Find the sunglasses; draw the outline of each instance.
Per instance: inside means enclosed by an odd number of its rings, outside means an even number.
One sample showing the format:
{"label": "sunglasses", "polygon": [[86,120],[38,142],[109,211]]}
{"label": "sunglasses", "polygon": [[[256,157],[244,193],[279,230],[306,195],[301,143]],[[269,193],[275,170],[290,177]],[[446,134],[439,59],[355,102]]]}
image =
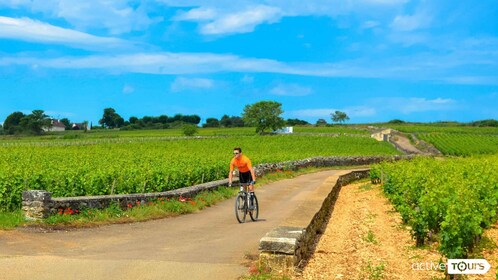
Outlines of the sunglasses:
{"label": "sunglasses", "polygon": [[232,154],[237,155],[239,154],[239,152],[235,152]]}

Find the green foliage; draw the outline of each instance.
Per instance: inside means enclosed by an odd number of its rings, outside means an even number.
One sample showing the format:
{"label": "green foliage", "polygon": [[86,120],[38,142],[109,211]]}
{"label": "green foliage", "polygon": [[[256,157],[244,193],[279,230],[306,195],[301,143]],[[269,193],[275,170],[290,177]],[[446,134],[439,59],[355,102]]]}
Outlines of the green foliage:
{"label": "green foliage", "polygon": [[227,115],[223,115],[220,121],[220,125],[223,127],[227,128],[232,127],[244,127],[245,125],[244,121],[241,117],[235,116],[230,117]]}
{"label": "green foliage", "polygon": [[271,101],[261,101],[250,105],[246,105],[244,109],[243,118],[245,123],[250,126],[256,127],[256,132],[262,134],[267,130],[273,131],[279,129],[283,127],[285,122],[280,116],[283,112],[281,108],[282,104],[277,102]]}
{"label": "green foliage", "polygon": [[20,125],[21,119],[25,117],[25,115],[21,112],[15,112],[7,116],[7,117],[4,122],[4,129],[6,132],[6,134],[14,134],[18,133],[22,131],[22,129]]}
{"label": "green foliage", "polygon": [[411,226],[412,235],[416,240],[418,245],[422,245],[429,234],[439,233],[440,245],[439,249],[447,258],[462,258],[466,257],[475,243],[476,238],[482,235],[483,229],[497,222],[498,190],[498,155],[487,157],[447,159],[418,158],[414,160],[394,163],[384,163],[372,166],[371,176],[374,180],[382,176],[384,184],[383,188],[386,195],[400,214],[405,222]]}
{"label": "green foliage", "polygon": [[198,131],[198,129],[196,125],[190,124],[185,124],[182,128],[183,132],[185,136],[191,136],[195,135]]}
{"label": "green foliage", "polygon": [[484,154],[494,154],[498,153],[498,135],[482,134],[471,134],[441,133],[432,133],[428,134],[419,134],[418,138],[432,144],[445,155],[462,156],[466,156]]}
{"label": "green foliage", "polygon": [[391,120],[387,123],[392,124],[401,124],[405,123],[405,121],[398,119],[395,119]]}
{"label": "green foliage", "polygon": [[102,119],[101,118],[98,123],[107,128],[118,128],[124,125],[124,119],[117,113],[116,113],[115,109],[111,108],[105,108],[104,111]]}
{"label": "green foliage", "polygon": [[414,124],[392,125],[390,127],[402,132],[415,134],[417,138],[432,144],[445,155],[458,156],[465,156],[485,154],[493,154],[498,153],[498,127],[481,127],[450,123],[441,124]]}
{"label": "green foliage", "polygon": [[[196,139],[178,139],[166,137],[145,137],[137,132],[108,133],[104,131],[94,135],[92,139],[50,139],[50,141],[23,141],[1,142],[0,148],[0,209],[19,209],[21,205],[21,194],[23,190],[34,189],[42,189],[52,192],[54,197],[111,194],[129,193],[165,191],[192,185],[226,178],[228,173],[228,165],[234,145],[243,147],[244,151],[252,160],[254,165],[262,163],[273,163],[317,156],[350,155],[393,155],[398,153],[390,144],[365,137],[341,136],[336,137],[309,135],[252,136],[237,135]],[[180,136],[182,131],[175,131],[176,135]],[[246,128],[239,133],[248,133]],[[74,135],[87,135],[82,133]]]}
{"label": "green foliage", "polygon": [[16,227],[21,224],[25,221],[23,213],[21,210],[15,210],[17,211],[7,212],[0,211],[0,230],[11,229]]}
{"label": "green foliage", "polygon": [[322,119],[318,119],[316,123],[316,126],[323,126],[327,125],[327,124],[326,120]]}
{"label": "green foliage", "polygon": [[220,125],[220,123],[218,119],[214,118],[208,118],[207,117],[205,125],[204,123],[203,126],[204,127],[219,127]]}
{"label": "green foliage", "polygon": [[339,123],[343,123],[348,120],[350,119],[345,112],[340,111],[336,111],[333,113],[331,113],[331,117],[333,122]]}
{"label": "green foliage", "polygon": [[44,131],[44,129],[52,127],[51,120],[48,115],[44,114],[44,110],[34,110],[31,112],[33,113],[23,117],[20,122],[20,126],[22,127],[23,132],[30,134],[41,135]]}
{"label": "green foliage", "polygon": [[70,120],[67,118],[62,118],[64,119],[60,119],[60,122],[64,124],[65,128],[65,130],[70,130],[72,129]]}
{"label": "green foliage", "polygon": [[472,126],[485,127],[498,127],[498,120],[490,119],[486,120],[484,120],[472,122],[471,124]]}
{"label": "green foliage", "polygon": [[297,119],[288,119],[286,120],[286,124],[290,126],[303,125],[308,125],[310,124],[306,121],[302,120],[295,118]]}

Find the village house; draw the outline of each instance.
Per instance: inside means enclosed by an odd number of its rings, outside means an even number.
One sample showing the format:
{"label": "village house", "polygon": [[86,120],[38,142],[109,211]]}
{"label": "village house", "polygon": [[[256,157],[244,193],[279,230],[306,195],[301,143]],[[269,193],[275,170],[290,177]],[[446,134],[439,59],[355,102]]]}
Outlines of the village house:
{"label": "village house", "polygon": [[43,127],[43,130],[47,132],[56,132],[65,131],[65,125],[61,122],[59,120],[53,119],[51,121],[52,126],[50,127]]}

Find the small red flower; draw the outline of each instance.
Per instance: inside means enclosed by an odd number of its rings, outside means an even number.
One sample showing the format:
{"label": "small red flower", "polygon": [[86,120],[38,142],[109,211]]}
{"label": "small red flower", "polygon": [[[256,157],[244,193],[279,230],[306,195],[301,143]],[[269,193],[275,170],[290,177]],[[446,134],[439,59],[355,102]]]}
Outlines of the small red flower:
{"label": "small red flower", "polygon": [[186,199],[184,197],[180,196],[179,199],[180,202],[186,202]]}
{"label": "small red flower", "polygon": [[134,206],[130,203],[128,203],[127,206],[128,208],[132,208]]}

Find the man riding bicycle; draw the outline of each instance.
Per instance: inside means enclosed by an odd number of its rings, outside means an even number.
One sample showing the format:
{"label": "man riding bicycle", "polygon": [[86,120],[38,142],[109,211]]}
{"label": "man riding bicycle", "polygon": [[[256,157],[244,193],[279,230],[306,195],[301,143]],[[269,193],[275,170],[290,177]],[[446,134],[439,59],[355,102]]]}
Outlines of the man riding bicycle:
{"label": "man riding bicycle", "polygon": [[237,167],[239,174],[239,180],[242,185],[249,185],[250,198],[251,206],[252,206],[254,194],[254,184],[256,183],[256,179],[254,171],[252,164],[250,160],[247,156],[243,155],[240,147],[235,147],[233,151],[234,156],[230,163],[229,182],[229,186],[233,185],[232,184],[232,179],[234,167]]}

